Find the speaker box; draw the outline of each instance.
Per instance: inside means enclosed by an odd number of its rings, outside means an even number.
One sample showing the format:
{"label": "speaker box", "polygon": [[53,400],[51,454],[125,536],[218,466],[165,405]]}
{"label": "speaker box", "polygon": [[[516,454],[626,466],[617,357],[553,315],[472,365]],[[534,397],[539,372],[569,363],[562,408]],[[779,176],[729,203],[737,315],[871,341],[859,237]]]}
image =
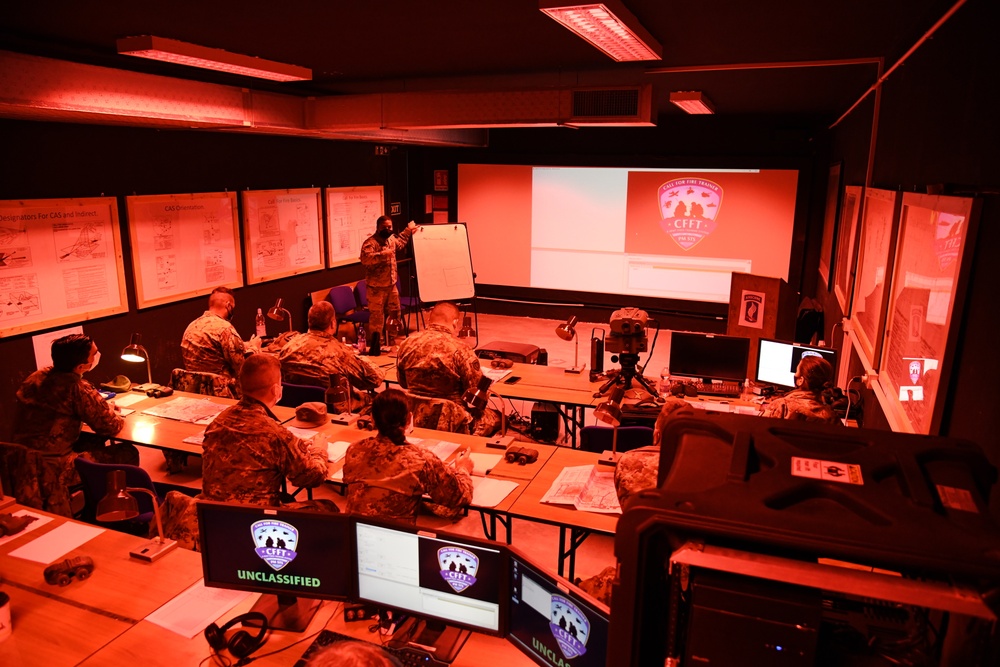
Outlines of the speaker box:
{"label": "speaker box", "polygon": [[516,362],[534,364],[538,363],[539,348],[534,345],[506,342],[491,342],[483,345],[476,350],[477,357],[484,359],[505,358]]}
{"label": "speaker box", "polygon": [[532,406],[531,417],[531,434],[533,438],[537,440],[554,442],[558,439],[560,430],[560,415],[557,406],[551,403],[537,402]]}

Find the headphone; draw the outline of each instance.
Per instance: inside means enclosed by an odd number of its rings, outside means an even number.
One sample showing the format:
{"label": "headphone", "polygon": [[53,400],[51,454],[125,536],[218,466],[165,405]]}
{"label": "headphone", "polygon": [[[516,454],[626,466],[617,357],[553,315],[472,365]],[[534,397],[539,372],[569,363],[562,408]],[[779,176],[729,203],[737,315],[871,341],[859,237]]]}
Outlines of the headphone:
{"label": "headphone", "polygon": [[[268,628],[267,616],[261,612],[251,611],[233,618],[220,627],[214,623],[209,624],[204,631],[205,637],[211,648],[218,652],[228,649],[233,656],[240,659],[246,658],[263,645]],[[245,630],[238,630],[227,640],[226,635],[227,631],[240,623],[244,624],[248,621],[256,622],[259,626],[256,636]],[[244,627],[254,627],[245,625]]]}
{"label": "headphone", "polygon": [[673,396],[682,397],[698,397],[698,389],[693,385],[680,382],[676,382],[670,387],[670,392]]}

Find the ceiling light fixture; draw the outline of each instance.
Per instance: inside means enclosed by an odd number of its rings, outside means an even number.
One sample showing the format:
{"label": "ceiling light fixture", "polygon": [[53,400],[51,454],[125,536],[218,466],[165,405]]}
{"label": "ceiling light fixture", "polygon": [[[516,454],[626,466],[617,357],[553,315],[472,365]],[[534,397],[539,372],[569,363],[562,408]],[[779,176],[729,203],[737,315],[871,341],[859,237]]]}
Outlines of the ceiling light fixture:
{"label": "ceiling light fixture", "polygon": [[119,54],[140,57],[172,63],[283,82],[291,81],[312,80],[311,69],[240,54],[231,53],[221,49],[211,48],[175,40],[147,35],[122,38],[117,40],[117,49]]}
{"label": "ceiling light fixture", "polygon": [[676,91],[670,93],[669,101],[689,114],[714,114],[714,108],[709,100],[704,94],[699,91]]}
{"label": "ceiling light fixture", "polygon": [[541,11],[596,47],[618,62],[660,60],[662,56],[662,47],[620,0],[605,0],[599,3],[566,4],[566,0],[539,0],[539,7]]}

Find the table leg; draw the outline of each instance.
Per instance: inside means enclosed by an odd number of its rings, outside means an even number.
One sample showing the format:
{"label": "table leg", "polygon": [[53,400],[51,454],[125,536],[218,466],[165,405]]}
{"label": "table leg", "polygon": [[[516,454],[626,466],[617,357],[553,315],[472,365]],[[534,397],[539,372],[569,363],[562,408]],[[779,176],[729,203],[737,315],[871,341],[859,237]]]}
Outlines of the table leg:
{"label": "table leg", "polygon": [[[573,527],[568,527],[562,526],[559,530],[559,541],[558,574],[573,582],[575,575],[575,561],[576,551],[589,536],[591,531],[585,529]],[[566,573],[566,561],[569,560],[568,573]]]}

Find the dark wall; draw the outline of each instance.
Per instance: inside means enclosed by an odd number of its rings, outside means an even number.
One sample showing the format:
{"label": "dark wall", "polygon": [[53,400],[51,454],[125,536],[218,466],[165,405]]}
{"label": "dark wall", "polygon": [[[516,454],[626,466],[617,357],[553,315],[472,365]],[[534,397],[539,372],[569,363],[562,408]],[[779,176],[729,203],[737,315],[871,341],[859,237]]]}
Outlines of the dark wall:
{"label": "dark wall", "polygon": [[[1000,246],[1000,207],[995,194],[1000,191],[1000,164],[994,155],[1000,144],[1000,127],[995,118],[995,83],[1000,75],[1000,47],[994,33],[1000,8],[995,3],[972,0],[892,74],[883,87],[877,131],[871,186],[908,192],[925,192],[930,187],[943,187],[945,193],[984,196],[978,236],[967,244],[973,254],[971,283],[966,295],[964,318],[954,324],[960,333],[945,406],[942,434],[966,438],[986,448],[995,463],[1000,463],[997,434],[1000,430],[996,379],[1000,374],[1000,355],[995,354],[996,286],[1000,284],[1000,266],[995,258]],[[868,100],[830,134],[831,159],[844,161],[845,184],[864,185],[873,114],[873,99]],[[826,307],[828,330],[842,316],[834,295],[821,287],[819,297]],[[869,393],[866,403],[866,425],[885,426],[885,422]],[[830,332],[827,340],[839,341],[841,332]],[[1000,507],[1000,501],[994,497],[994,507]],[[853,367],[860,374],[860,362]]]}

